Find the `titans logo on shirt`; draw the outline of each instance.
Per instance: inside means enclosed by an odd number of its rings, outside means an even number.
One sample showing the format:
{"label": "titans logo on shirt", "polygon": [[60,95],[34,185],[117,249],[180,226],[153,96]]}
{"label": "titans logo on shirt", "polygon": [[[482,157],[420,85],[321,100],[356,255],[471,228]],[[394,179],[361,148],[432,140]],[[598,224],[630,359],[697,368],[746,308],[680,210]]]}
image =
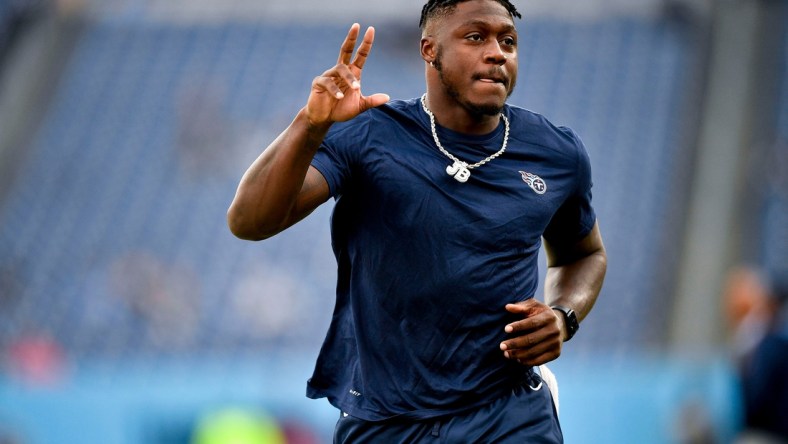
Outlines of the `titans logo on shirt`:
{"label": "titans logo on shirt", "polygon": [[546,192],[547,188],[546,182],[538,176],[534,174],[522,171],[519,171],[522,177],[523,181],[527,184],[538,194],[543,194]]}

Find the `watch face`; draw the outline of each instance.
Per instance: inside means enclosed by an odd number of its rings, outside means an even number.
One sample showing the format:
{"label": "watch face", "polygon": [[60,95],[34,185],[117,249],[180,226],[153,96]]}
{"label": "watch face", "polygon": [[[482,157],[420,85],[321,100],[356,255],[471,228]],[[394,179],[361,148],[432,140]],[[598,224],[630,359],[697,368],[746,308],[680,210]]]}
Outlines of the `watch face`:
{"label": "watch face", "polygon": [[558,306],[554,306],[551,308],[561,311],[564,315],[565,323],[567,330],[567,337],[565,341],[567,341],[571,339],[579,328],[579,324],[575,313],[573,310],[566,307]]}
{"label": "watch face", "polygon": [[570,310],[567,314],[568,325],[570,333],[570,337],[577,331],[579,327],[576,316],[574,312]]}

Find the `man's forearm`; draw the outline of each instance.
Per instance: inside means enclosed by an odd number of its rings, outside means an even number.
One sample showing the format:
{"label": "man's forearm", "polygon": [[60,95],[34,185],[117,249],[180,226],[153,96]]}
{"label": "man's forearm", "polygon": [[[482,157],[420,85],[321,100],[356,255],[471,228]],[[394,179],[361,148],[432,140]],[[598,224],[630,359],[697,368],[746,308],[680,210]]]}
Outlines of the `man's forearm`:
{"label": "man's forearm", "polygon": [[549,267],[547,273],[545,284],[545,303],[550,306],[557,305],[569,307],[575,311],[579,320],[585,318],[591,310],[596,301],[602,286],[606,270],[607,259],[603,248],[571,263]]}
{"label": "man's forearm", "polygon": [[[573,310],[579,322],[587,316],[593,307],[601,290],[607,267],[607,257],[598,224],[595,224],[592,230],[585,238],[573,245],[560,248],[545,242],[548,259],[548,270],[546,276],[544,298],[546,304],[550,306],[561,306]],[[564,322],[564,315],[558,317],[564,340],[568,340],[568,331]]]}

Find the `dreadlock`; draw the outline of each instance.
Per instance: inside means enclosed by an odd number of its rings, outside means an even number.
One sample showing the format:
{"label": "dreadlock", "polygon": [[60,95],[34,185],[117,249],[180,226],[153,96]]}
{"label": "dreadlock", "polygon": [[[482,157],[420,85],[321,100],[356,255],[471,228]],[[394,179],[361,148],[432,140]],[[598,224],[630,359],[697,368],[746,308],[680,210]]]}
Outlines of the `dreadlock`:
{"label": "dreadlock", "polygon": [[[428,0],[422,9],[419,27],[423,30],[428,20],[436,17],[445,15],[452,11],[456,6],[458,4],[469,0]],[[511,16],[517,18],[521,18],[521,14],[517,10],[515,6],[508,0],[495,0],[507,9]]]}

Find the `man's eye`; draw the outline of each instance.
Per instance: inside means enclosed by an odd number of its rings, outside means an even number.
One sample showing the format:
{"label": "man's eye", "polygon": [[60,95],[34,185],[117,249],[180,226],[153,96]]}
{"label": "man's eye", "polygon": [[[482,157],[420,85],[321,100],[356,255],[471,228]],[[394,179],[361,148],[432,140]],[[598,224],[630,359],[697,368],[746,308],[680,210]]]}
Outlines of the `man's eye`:
{"label": "man's eye", "polygon": [[473,34],[468,36],[467,39],[474,41],[482,41],[482,36],[477,34]]}

